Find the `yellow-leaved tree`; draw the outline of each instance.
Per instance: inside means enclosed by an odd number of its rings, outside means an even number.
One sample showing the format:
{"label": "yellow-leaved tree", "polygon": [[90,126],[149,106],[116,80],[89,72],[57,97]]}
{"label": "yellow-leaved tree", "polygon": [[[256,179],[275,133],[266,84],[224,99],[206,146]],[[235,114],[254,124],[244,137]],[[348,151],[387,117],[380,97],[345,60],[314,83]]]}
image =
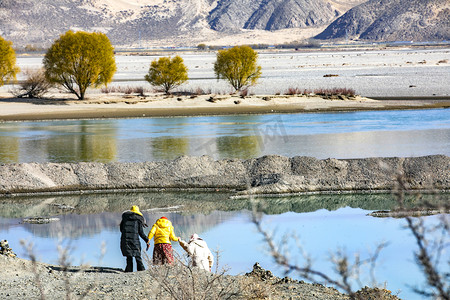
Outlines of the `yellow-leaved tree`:
{"label": "yellow-leaved tree", "polygon": [[0,36],[0,87],[14,79],[15,81],[17,73],[21,70],[16,66],[16,58],[14,49],[12,47],[12,42],[7,41]]}
{"label": "yellow-leaved tree", "polygon": [[183,59],[178,55],[172,58],[168,57],[162,57],[157,60],[152,61],[147,75],[145,75],[145,80],[147,80],[151,85],[162,88],[163,91],[167,94],[169,94],[171,90],[179,86],[188,80],[188,70],[184,63]]}
{"label": "yellow-leaved tree", "polygon": [[216,61],[214,65],[214,71],[218,79],[226,79],[236,91],[239,91],[250,86],[255,85],[261,74],[261,67],[257,65],[258,53],[249,46],[236,46],[232,48],[218,51]]}
{"label": "yellow-leaved tree", "polygon": [[102,85],[106,85],[111,82],[116,69],[114,50],[108,38],[105,34],[97,32],[90,33],[80,31],[78,32],[68,31],[57,39],[48,50],[43,61],[46,77],[50,82],[62,85],[65,88],[71,93],[75,94],[80,100],[84,99],[86,91],[88,87],[98,87]]}

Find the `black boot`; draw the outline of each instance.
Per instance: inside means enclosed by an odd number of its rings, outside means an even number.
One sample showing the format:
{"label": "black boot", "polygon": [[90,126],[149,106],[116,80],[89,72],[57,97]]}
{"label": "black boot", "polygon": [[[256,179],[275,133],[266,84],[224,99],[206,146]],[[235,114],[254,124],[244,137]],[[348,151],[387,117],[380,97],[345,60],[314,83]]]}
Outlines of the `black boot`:
{"label": "black boot", "polygon": [[129,256],[127,256],[126,259],[127,264],[124,272],[133,272],[133,257]]}
{"label": "black boot", "polygon": [[144,271],[145,269],[145,267],[142,260],[141,256],[136,256],[135,259],[136,259],[137,267],[137,271]]}

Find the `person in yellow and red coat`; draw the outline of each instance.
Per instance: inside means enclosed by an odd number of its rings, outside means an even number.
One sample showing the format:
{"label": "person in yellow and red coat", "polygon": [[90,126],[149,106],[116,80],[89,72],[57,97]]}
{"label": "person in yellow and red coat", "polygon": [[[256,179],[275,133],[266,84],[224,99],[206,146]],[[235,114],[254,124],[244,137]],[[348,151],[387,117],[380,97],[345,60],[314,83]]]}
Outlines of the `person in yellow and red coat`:
{"label": "person in yellow and red coat", "polygon": [[145,270],[145,268],[141,256],[141,246],[139,238],[140,237],[148,244],[149,241],[143,230],[143,226],[147,227],[145,220],[142,213],[140,211],[138,206],[132,206],[129,211],[125,211],[122,215],[122,219],[120,224],[121,238],[120,246],[121,250],[123,256],[126,256],[126,260],[127,264],[124,272],[133,272],[133,257],[135,258],[137,266],[137,271],[141,271]]}
{"label": "person in yellow and red coat", "polygon": [[153,261],[153,265],[172,264],[174,261],[173,251],[171,241],[179,241],[179,237],[175,236],[174,229],[170,220],[163,216],[164,217],[159,218],[152,227],[148,235],[147,250],[149,249],[150,240],[154,237]]}

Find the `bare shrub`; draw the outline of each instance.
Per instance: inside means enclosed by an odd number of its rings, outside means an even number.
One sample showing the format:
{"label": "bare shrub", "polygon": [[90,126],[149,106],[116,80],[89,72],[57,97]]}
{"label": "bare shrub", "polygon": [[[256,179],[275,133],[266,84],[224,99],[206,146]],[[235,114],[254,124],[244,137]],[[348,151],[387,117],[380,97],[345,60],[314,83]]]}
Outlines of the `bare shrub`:
{"label": "bare shrub", "polygon": [[126,86],[125,88],[124,86],[122,90],[124,94],[129,95],[133,93],[133,88],[129,86]]}
{"label": "bare shrub", "polygon": [[34,98],[41,98],[44,94],[48,92],[53,85],[47,81],[45,75],[45,71],[42,69],[29,69],[24,72],[27,78],[23,82],[19,84],[19,87],[11,91],[13,95],[19,98],[25,98],[23,97]]}
{"label": "bare shrub", "polygon": [[23,240],[19,241],[26,251],[26,254],[31,262],[32,262],[32,268],[34,276],[34,280],[35,284],[38,289],[39,293],[39,299],[43,300],[46,299],[46,298],[43,286],[41,280],[41,274],[38,270],[37,265],[37,259],[35,253],[34,255],[33,247],[34,247],[33,243],[27,243]]}
{"label": "bare shrub", "polygon": [[297,95],[301,94],[301,90],[298,88],[290,87],[285,93],[285,95]]}
{"label": "bare shrub", "polygon": [[355,90],[350,88],[321,88],[319,89],[314,90],[314,91],[315,94],[324,96],[339,95],[351,96],[355,96],[356,94]]}
{"label": "bare shrub", "polygon": [[212,94],[212,90],[210,89],[208,89],[206,90],[200,87],[197,87],[193,89],[182,90],[176,93],[176,94],[187,95],[196,96]]}
{"label": "bare shrub", "polygon": [[273,283],[268,283],[263,281],[259,278],[252,276],[243,276],[240,281],[241,291],[241,295],[243,299],[272,299],[272,295],[276,294],[275,288]]}
{"label": "bare shrub", "polygon": [[243,98],[247,97],[249,94],[249,90],[250,89],[246,88],[239,91],[239,93],[240,97]]}
{"label": "bare shrub", "polygon": [[112,93],[116,93],[120,92],[120,88],[119,87],[111,86],[105,86],[101,88],[101,92],[107,94]]}
{"label": "bare shrub", "polygon": [[145,90],[143,87],[136,87],[134,91],[134,92],[140,96],[144,96]]}
{"label": "bare shrub", "polygon": [[127,95],[136,94],[140,96],[145,96],[145,92],[147,92],[147,91],[144,87],[140,86],[139,87],[133,86],[127,86],[123,87],[119,86],[109,86],[101,88],[101,92],[106,94],[113,93],[122,93]]}
{"label": "bare shrub", "polygon": [[219,254],[216,250],[216,269],[214,273],[209,272],[196,267],[192,267],[187,261],[185,256],[182,257],[174,251],[175,263],[172,265],[153,266],[150,258],[146,254],[144,257],[148,266],[148,273],[151,278],[158,283],[155,289],[152,293],[159,299],[233,299],[242,293],[240,286],[235,284],[235,279],[226,274],[228,270],[224,269],[219,271],[218,266],[218,260]]}
{"label": "bare shrub", "polygon": [[[292,87],[291,88],[287,88],[289,89],[285,92],[285,95],[307,95],[313,93],[312,91],[308,89],[305,89],[301,90],[300,88],[296,88]],[[279,95],[279,93],[275,94],[278,95]]]}
{"label": "bare shrub", "polygon": [[209,94],[212,92],[208,91],[210,92],[205,92],[205,90],[201,89],[203,88],[197,87],[193,92],[193,94],[198,95],[202,95]]}

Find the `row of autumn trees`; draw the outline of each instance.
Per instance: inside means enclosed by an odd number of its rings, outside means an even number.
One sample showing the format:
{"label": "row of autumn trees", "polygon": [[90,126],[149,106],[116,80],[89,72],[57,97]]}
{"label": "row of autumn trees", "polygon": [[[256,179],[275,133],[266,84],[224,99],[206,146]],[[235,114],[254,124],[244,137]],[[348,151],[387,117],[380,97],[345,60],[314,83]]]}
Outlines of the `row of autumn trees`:
{"label": "row of autumn trees", "polygon": [[[93,33],[68,31],[53,43],[46,53],[43,61],[45,78],[49,83],[62,86],[68,91],[76,95],[79,100],[84,99],[86,91],[90,86],[96,88],[111,82],[116,69],[114,49],[106,35],[98,32]],[[261,74],[261,67],[257,65],[258,53],[248,46],[239,46],[225,50],[218,50],[217,59],[214,65],[214,71],[218,79],[226,79],[237,92],[256,83]],[[167,93],[179,86],[188,80],[188,70],[180,56],[172,57],[162,57],[152,62],[145,78],[149,83]],[[15,80],[20,69],[16,66],[16,58],[11,42],[7,41],[0,37],[0,86]]]}

